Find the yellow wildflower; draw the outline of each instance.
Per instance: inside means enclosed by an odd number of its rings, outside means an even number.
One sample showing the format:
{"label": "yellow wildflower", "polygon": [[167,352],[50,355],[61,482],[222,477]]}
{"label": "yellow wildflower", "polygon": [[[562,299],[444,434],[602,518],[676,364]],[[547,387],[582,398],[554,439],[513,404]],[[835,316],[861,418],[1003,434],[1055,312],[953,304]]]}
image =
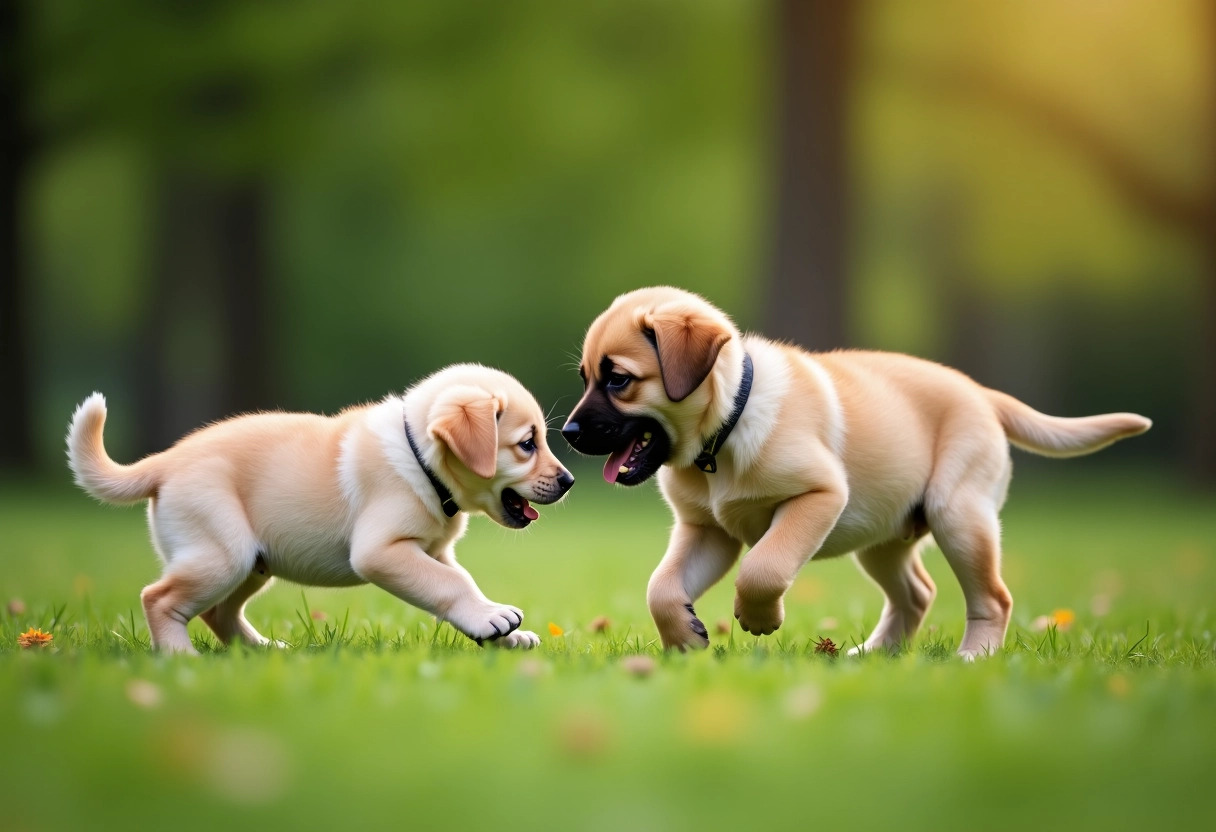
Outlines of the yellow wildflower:
{"label": "yellow wildflower", "polygon": [[1051,615],[1051,622],[1061,631],[1069,629],[1075,621],[1075,613],[1070,609],[1063,608],[1054,610]]}

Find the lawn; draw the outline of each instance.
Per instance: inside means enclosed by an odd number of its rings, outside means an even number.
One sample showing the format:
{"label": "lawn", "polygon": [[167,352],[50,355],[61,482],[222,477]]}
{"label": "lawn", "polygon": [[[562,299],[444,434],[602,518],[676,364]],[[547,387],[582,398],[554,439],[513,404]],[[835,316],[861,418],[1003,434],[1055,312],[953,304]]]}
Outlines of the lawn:
{"label": "lawn", "polygon": [[[64,485],[8,483],[0,487],[0,604],[20,597],[25,613],[0,612],[0,823],[5,830],[216,827],[627,830],[788,829],[1071,829],[1216,828],[1216,804],[1207,790],[1216,767],[1216,657],[1212,633],[1216,578],[1216,507],[1211,496],[1191,495],[1158,476],[1106,475],[1079,461],[1015,480],[1004,521],[1006,578],[1016,602],[1006,650],[971,666],[952,657],[964,623],[961,593],[938,552],[925,558],[940,590],[926,630],[903,654],[832,658],[813,649],[821,636],[846,646],[863,639],[881,610],[880,596],[846,559],[810,564],[792,590],[784,629],[764,640],[729,631],[704,654],[663,656],[644,605],[645,584],[664,547],[668,519],[655,490],[613,491],[588,471],[566,501],[521,535],[476,518],[458,554],[491,598],[520,606],[544,642],[530,654],[480,648],[375,589],[319,590],[279,584],[250,606],[254,626],[293,645],[280,651],[217,650],[203,627],[192,625],[202,658],[162,658],[149,653],[137,592],[158,573],[140,510],[102,507]],[[697,604],[711,632],[732,610],[729,579]],[[15,637],[31,625],[54,632],[50,649],[20,650]],[[1071,611],[1072,626],[1042,630],[1040,617]],[[603,633],[589,626],[600,615],[611,622]]]}

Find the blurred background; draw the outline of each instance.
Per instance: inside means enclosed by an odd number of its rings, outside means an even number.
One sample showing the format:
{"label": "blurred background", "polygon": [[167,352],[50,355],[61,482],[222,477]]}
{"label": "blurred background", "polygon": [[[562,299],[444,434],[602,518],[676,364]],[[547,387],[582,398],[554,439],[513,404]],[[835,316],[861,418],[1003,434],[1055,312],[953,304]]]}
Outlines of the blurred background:
{"label": "blurred background", "polygon": [[816,349],[852,346],[899,350],[946,362],[1054,414],[1133,410],[1153,417],[1156,430],[1107,454],[1112,465],[1165,469],[1196,484],[1216,485],[1216,5],[1202,0],[1059,0],[1013,3],[797,2],[395,3],[0,0],[0,352],[0,463],[7,472],[62,472],[62,436],[73,406],[95,388],[109,395],[108,443],[119,460],[161,449],[198,424],[246,409],[331,410],[384,395],[451,361],[476,360],[514,372],[558,418],[574,406],[580,386],[573,364],[587,323],[620,292],[661,281],[703,293],[748,327]]}

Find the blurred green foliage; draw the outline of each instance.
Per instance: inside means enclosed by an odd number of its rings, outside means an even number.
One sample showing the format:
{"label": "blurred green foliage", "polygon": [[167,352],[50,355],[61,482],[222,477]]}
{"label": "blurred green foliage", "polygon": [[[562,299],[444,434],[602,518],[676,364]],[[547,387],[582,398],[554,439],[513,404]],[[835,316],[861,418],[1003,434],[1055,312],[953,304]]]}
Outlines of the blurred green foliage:
{"label": "blurred green foliage", "polygon": [[[329,410],[387,393],[448,362],[478,360],[516,373],[558,417],[572,404],[579,385],[568,363],[588,322],[615,294],[644,284],[668,282],[705,293],[750,327],[759,327],[770,259],[778,111],[775,59],[780,40],[772,5],[724,2],[520,3],[177,3],[28,1],[29,107],[39,141],[26,202],[33,273],[29,302],[40,458],[54,461],[70,406],[95,387],[111,394],[115,453],[133,445],[123,413],[140,383],[141,332],[160,310],[152,287],[160,189],[179,172],[214,183],[254,181],[268,193],[271,307],[265,323],[275,384],[260,406]],[[907,66],[991,67],[1075,110],[1168,187],[1199,194],[1212,181],[1212,44],[1202,0],[986,4],[873,0],[860,5],[850,158],[856,197],[849,313],[854,344],[903,350],[954,363],[989,355],[963,368],[1048,410],[1142,409],[1162,427],[1137,447],[1178,454],[1204,325],[1196,295],[1205,275],[1194,242],[1122,197],[1089,158],[997,103],[937,94],[918,85]],[[216,311],[202,302],[174,316],[169,364],[187,385],[218,373]],[[959,336],[960,320],[978,315],[982,350]]]}

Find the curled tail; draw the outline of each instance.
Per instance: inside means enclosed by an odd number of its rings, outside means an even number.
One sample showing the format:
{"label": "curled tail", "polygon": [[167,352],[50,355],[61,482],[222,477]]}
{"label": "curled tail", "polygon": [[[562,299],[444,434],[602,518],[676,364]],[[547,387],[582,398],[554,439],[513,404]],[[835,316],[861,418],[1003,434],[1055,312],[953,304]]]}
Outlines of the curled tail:
{"label": "curled tail", "polygon": [[1133,413],[1116,413],[1076,418],[1065,418],[1050,416],[1037,411],[1013,397],[995,390],[985,390],[996,411],[1002,426],[1010,442],[1021,449],[1044,456],[1063,458],[1088,454],[1101,449],[1119,440],[1146,432],[1153,423],[1147,418]]}
{"label": "curled tail", "polygon": [[104,395],[94,392],[76,410],[71,421],[67,437],[67,450],[69,465],[75,476],[75,483],[96,499],[114,503],[133,503],[153,496],[159,485],[160,472],[157,457],[149,457],[131,465],[119,465],[109,457],[103,444],[103,430],[107,413]]}

